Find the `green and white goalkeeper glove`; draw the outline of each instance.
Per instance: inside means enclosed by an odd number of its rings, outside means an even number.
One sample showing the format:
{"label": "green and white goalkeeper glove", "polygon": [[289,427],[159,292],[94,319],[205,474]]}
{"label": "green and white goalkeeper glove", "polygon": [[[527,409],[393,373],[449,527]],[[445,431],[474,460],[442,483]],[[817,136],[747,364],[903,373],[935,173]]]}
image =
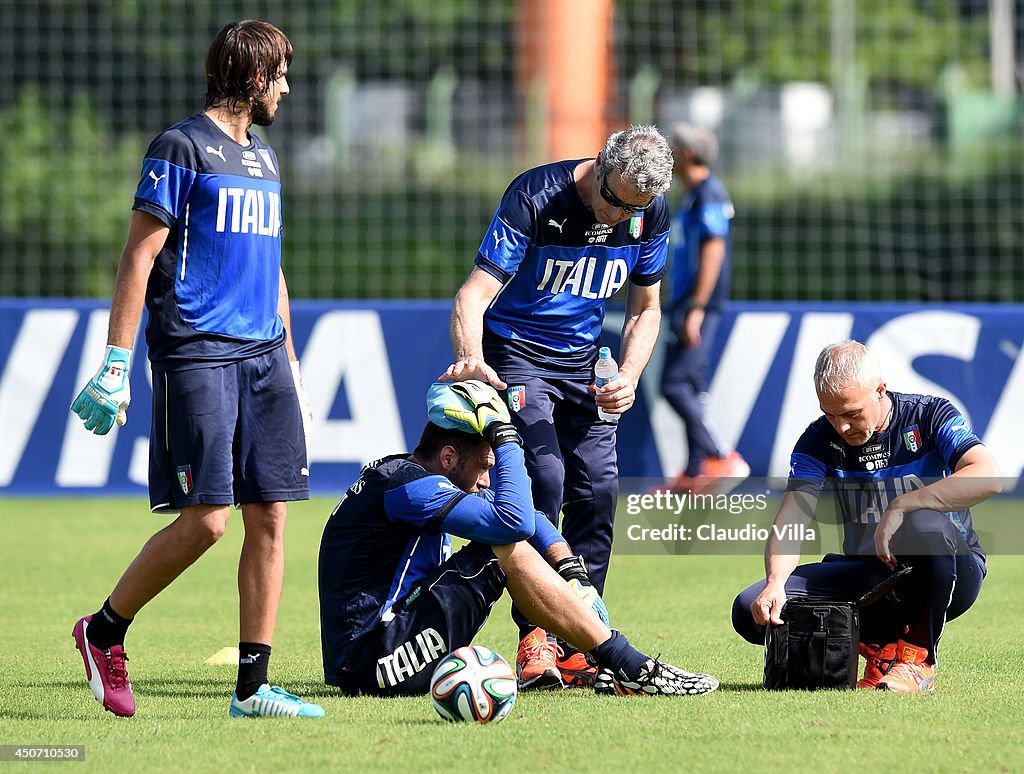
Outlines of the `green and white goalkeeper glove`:
{"label": "green and white goalkeeper glove", "polygon": [[610,626],[610,620],[607,608],[602,598],[592,583],[587,572],[582,556],[573,556],[557,561],[555,568],[559,575],[568,582],[569,586],[591,609],[594,613],[606,626]]}
{"label": "green and white goalkeeper glove", "polygon": [[495,447],[508,442],[523,443],[511,422],[509,410],[495,389],[487,383],[477,380],[467,380],[458,382],[441,382],[432,384],[427,394],[428,419],[438,426],[482,435]]}
{"label": "green and white goalkeeper glove", "polygon": [[129,371],[131,351],[123,348],[107,345],[103,366],[89,381],[71,405],[71,410],[83,420],[87,429],[98,435],[107,434],[115,422],[120,426],[126,423],[126,412],[131,400],[130,392]]}
{"label": "green and white goalkeeper glove", "polygon": [[482,435],[487,426],[495,422],[509,423],[510,419],[509,411],[493,387],[479,380],[469,380],[450,383],[450,391],[464,399],[461,404],[448,403],[445,407],[445,415],[454,421],[464,423],[474,431]]}

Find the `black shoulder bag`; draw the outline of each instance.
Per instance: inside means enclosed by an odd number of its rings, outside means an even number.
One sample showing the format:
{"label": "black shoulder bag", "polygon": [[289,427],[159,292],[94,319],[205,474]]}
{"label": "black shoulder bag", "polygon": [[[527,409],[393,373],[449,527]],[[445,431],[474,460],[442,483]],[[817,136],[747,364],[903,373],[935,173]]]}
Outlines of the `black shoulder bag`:
{"label": "black shoulder bag", "polygon": [[783,625],[769,625],[766,631],[765,650],[764,688],[771,690],[855,689],[858,677],[859,611],[890,593],[912,568],[902,566],[882,583],[867,592],[856,601],[840,601],[821,598],[799,597],[788,599],[782,610]]}

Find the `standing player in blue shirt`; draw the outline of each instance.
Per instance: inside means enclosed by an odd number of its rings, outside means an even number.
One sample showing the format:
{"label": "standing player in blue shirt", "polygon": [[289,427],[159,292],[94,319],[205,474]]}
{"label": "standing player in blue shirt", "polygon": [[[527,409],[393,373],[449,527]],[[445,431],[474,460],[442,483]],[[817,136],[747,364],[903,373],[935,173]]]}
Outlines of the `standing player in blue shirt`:
{"label": "standing player in blue shirt", "polygon": [[[970,508],[1001,491],[998,464],[959,411],[945,398],[887,391],[877,359],[862,343],[847,341],[827,346],[818,357],[813,378],[823,415],[806,429],[793,450],[788,486],[765,551],[766,579],[742,591],[733,604],[733,626],[748,641],[763,645],[767,623],[782,623],[781,612],[788,596],[810,596],[846,600],[857,598],[880,583],[896,569],[897,561],[913,568],[897,589],[898,602],[874,604],[861,611],[861,652],[867,663],[858,687],[912,693],[934,690],[936,650],[946,622],[963,614],[976,600],[986,573],[986,557],[973,526]],[[816,502],[826,483],[834,490],[844,529],[843,555],[829,554],[821,562],[798,566],[799,543],[785,538],[787,525],[805,524],[813,517]]]}
{"label": "standing player in blue shirt", "polygon": [[283,578],[286,501],[309,499],[305,428],[309,417],[291,337],[288,295],[281,267],[282,207],[277,155],[249,127],[270,125],[289,87],[286,76],[294,52],[286,35],[269,23],[249,20],[226,25],[215,37],[204,61],[208,87],[204,111],[168,128],[151,143],[144,160],[130,227],[113,294],[105,362],[71,405],[89,430],[101,435],[125,421],[130,398],[128,375],[132,349],[144,302],[149,314],[146,335],[153,376],[153,420],[150,441],[149,493],[153,512],[181,514],[147,542],[98,611],[77,621],[72,634],[83,658],[91,690],[106,709],[119,716],[133,716],[136,707],[123,645],[127,628],[137,613],[222,536],[233,504],[240,504],[245,534],[238,570],[240,606],[240,656],[236,689],[230,704],[231,716],[323,716],[323,710],[269,684],[267,669]]}
{"label": "standing player in blue shirt", "polygon": [[[523,443],[495,389],[481,381],[469,380],[451,384],[433,384],[428,394],[428,422],[413,454],[395,454],[368,464],[347,491],[327,521],[320,548],[318,578],[325,681],[347,692],[387,696],[427,693],[435,666],[449,652],[470,644],[506,588],[531,618],[582,648],[601,669],[594,688],[599,693],[619,695],[699,695],[715,690],[719,682],[712,676],[689,673],[638,652],[619,631],[609,630],[607,611],[580,562],[545,515],[534,508],[524,462]],[[472,541],[452,553],[452,534]]]}
{"label": "standing player in blue shirt", "polygon": [[[510,183],[484,237],[471,275],[455,297],[450,332],[456,359],[446,378],[481,378],[506,391],[515,424],[525,440],[526,462],[537,507],[556,523],[562,513],[562,535],[585,559],[596,588],[603,591],[611,549],[618,489],[614,423],[599,419],[597,407],[618,415],[632,407],[637,383],[649,359],[660,328],[659,284],[665,269],[668,238],[668,213],[664,193],[671,183],[672,157],[667,141],[654,127],[636,126],[610,135],[598,157],[561,161],[528,170]],[[522,687],[558,686],[593,682],[593,672],[580,654],[555,644],[542,629],[531,627],[521,615],[516,616],[523,638],[517,662]],[[593,376],[607,300],[628,284],[617,380],[595,390]]]}
{"label": "standing player in blue shirt", "polygon": [[715,336],[723,309],[728,299],[732,268],[732,253],[730,231],[734,208],[725,185],[710,171],[718,156],[718,144],[711,131],[681,122],[674,129],[671,141],[675,162],[673,170],[686,187],[685,197],[672,220],[671,247],[669,334],[661,383],[662,394],[684,422],[688,447],[688,463],[671,485],[672,489],[700,491],[709,485],[722,492],[732,489],[749,474],[749,467],[738,452],[726,448],[714,429],[706,410],[709,351]]}

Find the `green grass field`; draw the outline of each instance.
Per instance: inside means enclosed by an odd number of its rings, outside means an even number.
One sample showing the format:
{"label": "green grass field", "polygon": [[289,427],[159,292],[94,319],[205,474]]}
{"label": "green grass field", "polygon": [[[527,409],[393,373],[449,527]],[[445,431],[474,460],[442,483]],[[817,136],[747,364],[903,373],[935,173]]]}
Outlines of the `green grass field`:
{"label": "green grass field", "polygon": [[[74,770],[132,771],[338,770],[475,771],[644,771],[826,770],[1019,771],[1024,765],[1020,743],[1024,657],[1022,638],[1024,557],[995,555],[979,603],[946,629],[935,695],[911,697],[877,692],[766,693],[759,687],[763,651],[740,640],[731,629],[728,612],[736,591],[762,574],[759,556],[615,557],[606,596],[613,620],[642,649],[684,667],[708,671],[720,677],[722,688],[708,697],[619,700],[581,691],[521,695],[509,719],[493,727],[443,723],[425,698],[385,700],[343,698],[322,685],[315,563],[321,530],[332,503],[322,500],[294,505],[289,523],[287,576],[271,666],[274,681],[326,707],[327,718],[308,721],[231,719],[227,715],[235,668],[202,663],[221,647],[237,644],[236,566],[242,522],[235,514],[224,539],[140,614],[126,642],[139,713],[127,721],[107,714],[91,696],[70,633],[76,618],[98,608],[125,566],[163,519],[148,515],[143,500],[0,500],[3,538],[0,550],[0,745],[86,745],[86,760]],[[512,660],[516,651],[506,598],[477,640]],[[986,509],[1017,509],[1015,500],[978,508],[977,523],[983,526]],[[33,764],[7,763],[14,770]]]}

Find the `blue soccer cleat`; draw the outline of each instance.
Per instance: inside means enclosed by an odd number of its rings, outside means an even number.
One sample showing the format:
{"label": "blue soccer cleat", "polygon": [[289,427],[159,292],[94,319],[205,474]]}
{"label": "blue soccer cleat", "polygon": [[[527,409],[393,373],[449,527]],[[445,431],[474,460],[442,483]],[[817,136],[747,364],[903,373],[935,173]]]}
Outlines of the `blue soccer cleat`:
{"label": "blue soccer cleat", "polygon": [[309,703],[277,686],[263,684],[253,695],[244,700],[239,700],[237,694],[233,694],[230,707],[230,717],[307,717],[316,718],[325,716],[325,710],[316,704]]}

